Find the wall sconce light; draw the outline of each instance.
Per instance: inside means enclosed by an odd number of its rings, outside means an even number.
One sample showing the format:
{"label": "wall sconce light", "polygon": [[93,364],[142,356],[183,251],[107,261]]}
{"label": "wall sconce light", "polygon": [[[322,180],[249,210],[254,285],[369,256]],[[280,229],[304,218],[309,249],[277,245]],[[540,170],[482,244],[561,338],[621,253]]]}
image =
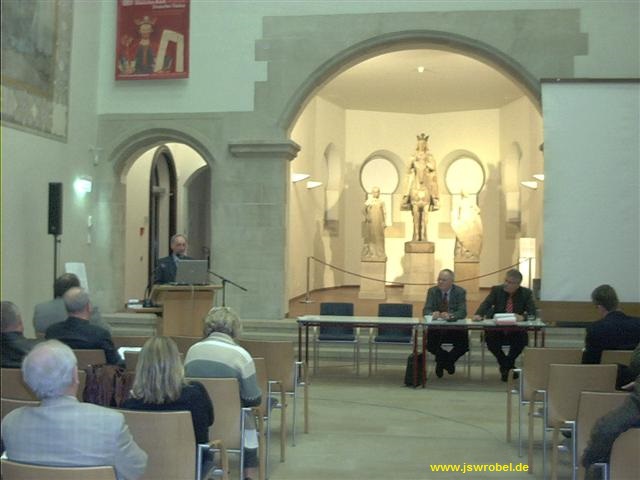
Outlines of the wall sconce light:
{"label": "wall sconce light", "polygon": [[309,189],[317,188],[318,187],[322,185],[322,182],[316,181],[308,181],[306,184],[306,188]]}
{"label": "wall sconce light", "polygon": [[74,182],[74,189],[76,193],[81,196],[85,195],[86,193],[90,193],[92,190],[92,176],[81,176],[76,178]]}
{"label": "wall sconce light", "polygon": [[292,183],[296,183],[300,181],[304,180],[310,177],[310,175],[305,173],[292,173],[291,175],[291,179]]}
{"label": "wall sconce light", "polygon": [[533,174],[533,177],[537,180],[543,182],[545,178],[544,174]]}
{"label": "wall sconce light", "polygon": [[538,182],[536,181],[521,181],[521,185],[525,187],[533,190],[537,190],[538,186]]}

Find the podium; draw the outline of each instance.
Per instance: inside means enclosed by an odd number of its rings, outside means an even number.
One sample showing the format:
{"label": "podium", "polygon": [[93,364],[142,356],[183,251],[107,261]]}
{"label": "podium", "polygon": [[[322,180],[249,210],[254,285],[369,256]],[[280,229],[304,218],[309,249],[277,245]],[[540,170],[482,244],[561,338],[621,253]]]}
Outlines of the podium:
{"label": "podium", "polygon": [[219,285],[177,285],[160,284],[152,286],[151,299],[154,303],[162,306],[162,320],[158,329],[159,335],[172,336],[184,336],[201,337],[203,332],[203,320],[214,304],[215,292],[223,287]]}

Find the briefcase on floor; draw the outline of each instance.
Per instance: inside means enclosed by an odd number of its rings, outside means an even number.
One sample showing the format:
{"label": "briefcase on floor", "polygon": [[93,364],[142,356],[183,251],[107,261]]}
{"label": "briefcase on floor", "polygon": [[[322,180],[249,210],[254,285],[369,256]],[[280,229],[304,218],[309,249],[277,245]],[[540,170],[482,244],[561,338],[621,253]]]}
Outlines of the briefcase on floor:
{"label": "briefcase on floor", "polygon": [[422,385],[422,381],[424,372],[424,359],[422,353],[418,354],[417,359],[417,375],[414,376],[414,355],[413,353],[409,355],[407,360],[407,364],[405,372],[405,378],[404,382],[406,386],[417,387]]}

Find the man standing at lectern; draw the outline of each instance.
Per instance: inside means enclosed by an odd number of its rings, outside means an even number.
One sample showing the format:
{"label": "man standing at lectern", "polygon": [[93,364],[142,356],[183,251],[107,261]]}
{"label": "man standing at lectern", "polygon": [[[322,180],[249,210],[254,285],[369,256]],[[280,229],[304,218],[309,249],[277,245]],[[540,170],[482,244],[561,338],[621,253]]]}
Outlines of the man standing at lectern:
{"label": "man standing at lectern", "polygon": [[175,282],[177,267],[177,262],[180,260],[191,260],[192,258],[185,255],[187,250],[187,239],[185,235],[179,233],[172,236],[170,241],[171,255],[159,259],[154,278],[154,284],[163,284]]}

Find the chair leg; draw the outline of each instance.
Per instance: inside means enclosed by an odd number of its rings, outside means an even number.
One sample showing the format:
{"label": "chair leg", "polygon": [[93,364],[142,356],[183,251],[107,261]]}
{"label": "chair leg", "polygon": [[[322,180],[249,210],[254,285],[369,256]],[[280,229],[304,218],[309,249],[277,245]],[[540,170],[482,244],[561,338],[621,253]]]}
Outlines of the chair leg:
{"label": "chair leg", "polygon": [[[286,419],[288,407],[287,406],[286,392],[284,391],[284,387],[281,383],[280,388],[281,415],[280,424],[280,461],[283,462],[285,461],[285,451],[287,440],[287,419]],[[295,428],[295,415],[294,417],[294,430]]]}
{"label": "chair leg", "polygon": [[551,480],[557,480],[558,451],[558,444],[560,429],[555,426],[553,430],[552,443],[551,470]]}
{"label": "chair leg", "polygon": [[512,411],[512,385],[513,381],[511,376],[510,376],[507,383],[506,391],[507,395],[506,414],[506,441],[511,443],[511,433]]}
{"label": "chair leg", "polygon": [[485,345],[483,333],[481,332],[480,344],[481,354],[481,381],[484,381],[485,377]]}
{"label": "chair leg", "polygon": [[574,420],[569,422],[565,422],[570,424],[571,428],[571,446],[572,468],[572,480],[576,480],[577,468],[577,424]]}
{"label": "chair leg", "polygon": [[309,395],[308,382],[309,384],[308,376],[307,367],[305,363],[304,372],[304,382],[303,386],[304,396],[304,433],[309,434]]}
{"label": "chair leg", "polygon": [[529,404],[528,423],[528,471],[531,475],[533,472],[533,454],[534,420],[534,396],[531,400]]}

